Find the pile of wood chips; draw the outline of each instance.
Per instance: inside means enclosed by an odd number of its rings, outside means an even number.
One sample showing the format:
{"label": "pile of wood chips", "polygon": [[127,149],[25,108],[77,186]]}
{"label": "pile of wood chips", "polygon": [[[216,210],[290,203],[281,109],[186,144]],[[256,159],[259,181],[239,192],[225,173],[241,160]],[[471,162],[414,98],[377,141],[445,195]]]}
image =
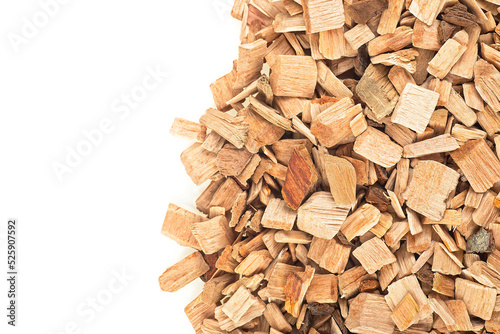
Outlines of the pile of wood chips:
{"label": "pile of wood chips", "polygon": [[159,280],[162,290],[173,292],[200,277],[206,282],[203,292],[184,309],[196,333],[210,334],[347,333],[500,333],[500,195],[500,135],[500,49],[499,0],[236,0],[231,15],[242,21],[241,43],[232,71],[211,84],[216,109],[208,109],[198,123],[176,118],[171,132],[196,142],[180,155],[188,175],[197,186],[211,181],[196,202],[197,214],[170,203],[161,233],[197,251],[166,270]]}

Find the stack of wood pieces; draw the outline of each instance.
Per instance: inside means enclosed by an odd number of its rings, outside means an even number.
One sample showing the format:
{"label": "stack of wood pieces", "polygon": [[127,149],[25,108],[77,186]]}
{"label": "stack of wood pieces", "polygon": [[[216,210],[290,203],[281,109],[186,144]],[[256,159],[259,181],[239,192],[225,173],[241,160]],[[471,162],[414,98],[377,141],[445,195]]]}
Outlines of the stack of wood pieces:
{"label": "stack of wood pieces", "polygon": [[381,334],[404,333],[500,333],[500,135],[500,14],[499,0],[236,0],[231,15],[242,22],[240,51],[231,71],[211,84],[215,105],[196,122],[176,118],[171,132],[196,142],[180,155],[187,173],[196,185],[209,184],[196,200],[197,213],[170,204],[161,233],[196,252],[166,270],[160,278],[161,290],[174,292],[199,277],[207,283],[200,295],[184,309],[196,333],[211,334],[228,333]]}

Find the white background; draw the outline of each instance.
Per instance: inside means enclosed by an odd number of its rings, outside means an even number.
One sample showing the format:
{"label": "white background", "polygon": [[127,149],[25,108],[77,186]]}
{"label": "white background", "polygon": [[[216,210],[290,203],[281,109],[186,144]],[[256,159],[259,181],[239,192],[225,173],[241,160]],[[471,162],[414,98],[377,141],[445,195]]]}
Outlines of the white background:
{"label": "white background", "polygon": [[[175,116],[197,121],[206,108],[214,106],[209,87],[211,82],[230,71],[237,54],[239,22],[229,16],[231,0],[158,1],[151,0],[67,0],[39,31],[25,40],[17,52],[9,40],[15,34],[22,36],[23,17],[31,21],[42,9],[36,0],[17,0],[0,2],[0,157],[0,280],[0,333],[181,333],[194,333],[182,309],[201,291],[202,283],[198,281],[174,294],[162,292],[158,285],[158,276],[168,267],[190,253],[159,233],[169,201],[194,210],[194,200],[200,192],[186,175],[178,156],[190,143],[169,136],[169,129]],[[19,219],[19,293],[18,328],[6,326],[5,310],[7,301],[5,225],[10,216]],[[97,128],[103,119],[111,119],[114,127],[82,162],[59,180],[52,167],[53,162],[65,163],[68,146],[74,149],[85,139],[83,132]],[[123,119],[113,112],[112,103],[142,83],[147,74],[146,68],[158,67],[169,73],[163,83]],[[110,294],[108,284],[121,288],[113,279],[113,271],[124,271],[134,278],[118,291]],[[111,299],[90,320],[88,299],[111,295]]]}

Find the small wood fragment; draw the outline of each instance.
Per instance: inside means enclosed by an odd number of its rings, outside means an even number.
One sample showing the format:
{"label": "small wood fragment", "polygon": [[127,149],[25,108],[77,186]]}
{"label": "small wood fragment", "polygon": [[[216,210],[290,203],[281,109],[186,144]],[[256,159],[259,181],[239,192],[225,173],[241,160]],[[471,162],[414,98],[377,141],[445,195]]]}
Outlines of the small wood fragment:
{"label": "small wood fragment", "polygon": [[391,252],[384,242],[380,238],[375,237],[364,243],[359,247],[353,251],[353,256],[360,261],[362,265],[369,274],[373,274],[374,273],[385,265],[395,262],[396,258]]}
{"label": "small wood fragment", "polygon": [[305,146],[301,146],[294,149],[290,159],[284,185],[282,189],[282,194],[285,201],[292,209],[297,210],[305,198],[307,196],[312,193],[320,181],[318,173],[309,153]]}
{"label": "small wood fragment", "polygon": [[174,265],[168,268],[159,278],[160,287],[163,291],[174,292],[180,289],[205,273],[210,269],[204,260],[202,254],[198,252],[193,253]]}

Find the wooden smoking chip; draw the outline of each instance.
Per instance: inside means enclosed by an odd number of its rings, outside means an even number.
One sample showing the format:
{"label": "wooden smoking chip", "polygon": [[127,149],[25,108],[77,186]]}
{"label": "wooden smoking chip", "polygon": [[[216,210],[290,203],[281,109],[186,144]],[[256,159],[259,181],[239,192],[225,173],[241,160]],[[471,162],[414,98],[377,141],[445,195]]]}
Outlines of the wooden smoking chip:
{"label": "wooden smoking chip", "polygon": [[406,158],[416,158],[430,155],[438,153],[445,153],[454,151],[460,148],[460,147],[456,139],[448,134],[443,135],[434,137],[430,139],[425,140],[415,143],[404,146],[404,151],[403,156]]}
{"label": "wooden smoking chip", "polygon": [[337,157],[327,155],[324,157],[325,161],[325,168],[331,192],[336,203],[340,206],[350,207],[356,203],[356,172],[352,164],[348,160]]}
{"label": "wooden smoking chip", "polygon": [[311,131],[321,144],[327,147],[333,147],[353,134],[350,128],[350,123],[356,116],[362,112],[362,109],[360,105],[354,105],[351,99],[346,97],[341,99],[315,117],[311,125]]}
{"label": "wooden smoking chip", "polygon": [[496,112],[500,111],[500,74],[494,66],[483,60],[479,59],[474,66],[474,73],[475,77],[474,81],[476,89],[485,102]]}
{"label": "wooden smoking chip", "polygon": [[409,292],[401,301],[396,307],[393,311],[391,317],[394,322],[400,331],[404,331],[414,323],[418,322],[419,307]]}
{"label": "wooden smoking chip", "polygon": [[392,312],[385,301],[383,296],[375,294],[362,293],[352,300],[349,309],[349,314],[345,322],[346,327],[352,332],[363,333],[390,334],[394,332],[394,323],[391,317]]}
{"label": "wooden smoking chip", "polygon": [[320,267],[325,269],[332,273],[337,274],[344,272],[346,266],[350,255],[351,246],[342,244],[334,238],[329,240],[314,237],[310,246],[307,257],[317,263]]}
{"label": "wooden smoking chip", "polygon": [[408,207],[417,212],[425,216],[434,220],[439,221],[443,218],[446,208],[445,200],[448,198],[451,191],[455,189],[458,183],[459,174],[450,168],[444,165],[434,161],[420,161],[414,169],[413,176],[407,190],[403,195]]}
{"label": "wooden smoking chip", "polygon": [[376,129],[372,127],[368,127],[364,133],[357,137],[353,149],[356,153],[373,162],[383,167],[391,167],[398,163],[401,158],[403,151],[402,147],[391,141],[390,137]]}
{"label": "wooden smoking chip", "polygon": [[291,121],[287,119],[282,116],[274,109],[268,106],[256,98],[250,95],[249,101],[253,111],[255,112],[265,119],[270,123],[279,127],[287,131],[295,132],[293,131]]}
{"label": "wooden smoking chip", "polygon": [[304,17],[306,29],[309,34],[324,31],[340,28],[344,25],[345,21],[344,10],[343,4],[341,0],[303,0],[302,4],[304,12]]}
{"label": "wooden smoking chip", "polygon": [[469,141],[459,149],[450,153],[451,156],[455,162],[462,170],[474,191],[482,193],[489,189],[497,182],[500,177],[500,162],[483,139]]}
{"label": "wooden smoking chip", "polygon": [[369,274],[372,274],[381,269],[385,265],[392,264],[390,263],[396,262],[396,257],[391,252],[385,243],[380,238],[375,237],[364,243],[353,251],[353,256],[358,260]]}
{"label": "wooden smoking chip", "polygon": [[242,89],[255,80],[259,78],[262,69],[264,57],[267,47],[266,41],[260,39],[252,43],[240,45],[239,50],[239,56],[237,62],[237,77],[233,86],[233,89]]}
{"label": "wooden smoking chip", "polygon": [[439,94],[430,90],[418,86],[410,83],[406,85],[393,112],[391,119],[392,122],[405,126],[419,133],[423,133],[428,124],[437,104],[439,98]]}
{"label": "wooden smoking chip", "polygon": [[219,216],[209,220],[191,224],[191,229],[194,236],[198,241],[202,249],[205,254],[212,254],[232,244],[235,239],[233,232],[229,225],[225,216]]}
{"label": "wooden smoking chip", "polygon": [[233,86],[237,76],[236,68],[233,71],[222,77],[218,79],[209,86],[211,90],[215,104],[218,110],[223,111],[228,111],[232,108],[230,105],[229,101],[242,92],[242,89],[234,89]]}
{"label": "wooden smoking chip", "polygon": [[368,44],[368,52],[371,57],[387,52],[400,50],[412,43],[412,36],[413,30],[409,27],[401,26],[395,29],[394,33],[391,33],[379,36],[372,40]]}
{"label": "wooden smoking chip", "polygon": [[427,70],[430,74],[435,76],[437,78],[442,79],[448,74],[451,69],[458,61],[460,59],[467,49],[467,44],[469,36],[463,29],[455,35],[452,39],[448,39],[431,61],[429,63]]}
{"label": "wooden smoking chip", "polygon": [[326,239],[332,239],[338,232],[342,224],[345,220],[349,212],[349,208],[337,204],[332,196],[330,192],[316,192],[302,205],[298,208],[297,222],[297,226],[300,230],[308,233],[316,237]]}
{"label": "wooden smoking chip", "polygon": [[455,295],[457,300],[462,300],[465,304],[470,315],[476,316],[484,320],[489,320],[495,307],[496,299],[496,289],[486,287],[480,284],[459,278],[457,278],[455,282]]}
{"label": "wooden smoking chip", "polygon": [[309,266],[306,266],[305,271],[296,273],[291,272],[287,278],[284,288],[285,300],[285,310],[289,313],[294,317],[298,317],[300,312],[301,307],[307,291],[310,285],[315,272],[315,269]]}
{"label": "wooden smoking chip", "polygon": [[246,142],[248,130],[248,123],[246,123],[242,117],[234,117],[230,115],[214,109],[208,109],[200,119],[200,123],[204,125],[208,128],[214,131],[238,148],[242,148]]}
{"label": "wooden smoking chip", "polygon": [[263,227],[284,230],[292,230],[294,225],[297,212],[289,207],[288,206],[285,201],[276,198],[270,200],[264,212],[261,223]]}
{"label": "wooden smoking chip", "polygon": [[276,96],[299,97],[312,98],[316,84],[318,75],[316,63],[312,57],[306,56],[301,56],[279,55],[276,60],[276,62],[272,68],[272,72],[270,77],[270,81],[273,92]]}
{"label": "wooden smoking chip", "polygon": [[204,274],[210,269],[204,260],[202,254],[199,252],[195,252],[185,258],[176,264],[170,267],[160,276],[159,281],[161,289],[168,292],[175,292]]}
{"label": "wooden smoking chip", "polygon": [[416,72],[416,63],[415,59],[418,55],[418,51],[415,49],[406,49],[395,52],[391,53],[386,53],[375,56],[371,58],[372,64],[382,64],[388,66],[394,65],[403,68],[412,74]]}
{"label": "wooden smoking chip", "polygon": [[382,65],[374,65],[370,64],[366,69],[356,88],[356,92],[360,99],[367,104],[373,113],[376,120],[378,121],[387,116],[392,112],[398,101],[399,96],[396,90],[389,80],[387,76],[389,69]]}
{"label": "wooden smoking chip", "polygon": [[319,182],[319,175],[308,151],[305,146],[301,146],[294,149],[290,159],[284,185],[282,189],[282,194],[285,201],[293,210],[297,210],[300,205],[306,197],[314,191]]}
{"label": "wooden smoking chip", "polygon": [[350,241],[357,236],[361,236],[367,232],[377,224],[381,216],[380,212],[377,208],[369,204],[365,204],[360,207],[352,214],[348,217],[341,227],[341,230],[345,237]]}
{"label": "wooden smoking chip", "polygon": [[174,121],[170,130],[170,134],[192,140],[198,142],[202,143],[205,139],[206,133],[206,127],[198,123],[176,117]]}
{"label": "wooden smoking chip", "polygon": [[162,227],[161,233],[175,241],[182,246],[190,247],[201,251],[200,245],[192,233],[190,226],[194,223],[207,221],[207,218],[206,218],[186,210],[173,204],[169,204],[168,208]]}
{"label": "wooden smoking chip", "polygon": [[445,4],[445,0],[433,1],[430,2],[425,0],[414,0],[409,7],[409,10],[414,16],[428,25],[432,25]]}
{"label": "wooden smoking chip", "polygon": [[213,153],[203,149],[200,143],[195,143],[187,149],[181,153],[181,161],[187,173],[191,179],[196,185],[200,185],[206,181],[211,178],[216,174],[218,170],[216,164],[216,155]]}

